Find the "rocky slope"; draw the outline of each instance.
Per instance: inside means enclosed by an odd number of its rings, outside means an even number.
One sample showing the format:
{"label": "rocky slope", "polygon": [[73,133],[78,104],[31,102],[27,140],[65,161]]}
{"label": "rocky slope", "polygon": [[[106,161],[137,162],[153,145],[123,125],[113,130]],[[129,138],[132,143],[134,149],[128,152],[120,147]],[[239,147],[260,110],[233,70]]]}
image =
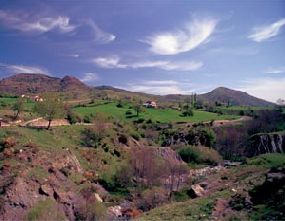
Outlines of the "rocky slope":
{"label": "rocky slope", "polygon": [[0,93],[6,93],[19,95],[29,93],[33,94],[37,93],[50,92],[85,92],[90,90],[89,87],[76,78],[71,76],[66,76],[63,78],[52,77],[47,75],[41,74],[37,74],[21,73],[23,74],[18,74],[5,78],[0,81]]}
{"label": "rocky slope", "polygon": [[249,143],[248,147],[246,151],[247,156],[251,157],[254,156],[261,154],[270,153],[285,153],[285,132],[280,132],[276,133],[267,133],[257,134],[251,137],[249,141],[247,142]]}

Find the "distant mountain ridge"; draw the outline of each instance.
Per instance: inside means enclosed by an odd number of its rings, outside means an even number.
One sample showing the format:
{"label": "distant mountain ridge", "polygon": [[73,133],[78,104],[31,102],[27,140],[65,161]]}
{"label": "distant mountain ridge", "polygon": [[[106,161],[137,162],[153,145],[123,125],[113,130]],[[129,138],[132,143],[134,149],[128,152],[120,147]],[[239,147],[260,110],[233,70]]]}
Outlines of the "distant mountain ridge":
{"label": "distant mountain ridge", "polygon": [[[100,86],[93,88],[89,87],[75,77],[71,76],[66,76],[62,78],[54,77],[42,74],[20,73],[0,80],[0,93],[20,95],[28,93],[33,94],[48,92],[67,92],[76,93],[80,95],[84,93],[88,97],[91,91],[97,92],[104,91],[108,94],[111,93],[125,97],[129,95],[141,97],[143,99],[152,99],[163,102],[183,102],[191,95],[171,94],[162,96],[160,95],[155,95],[139,92],[132,92],[110,86]],[[213,103],[217,102],[223,104],[251,106],[273,106],[273,103],[255,97],[243,92],[223,87],[219,87],[210,92],[197,95],[197,100],[202,102]]]}
{"label": "distant mountain ridge", "polygon": [[272,103],[267,101],[253,96],[248,94],[247,92],[243,92],[223,87],[219,87],[210,92],[198,95],[198,99],[205,102],[218,102],[224,104],[225,104],[229,103],[230,105],[247,106],[270,106],[275,105]]}
{"label": "distant mountain ridge", "polygon": [[21,73],[5,78],[0,81],[0,93],[6,93],[20,95],[20,94],[31,93],[31,94],[49,92],[61,92],[82,91],[87,91],[91,89],[76,78],[71,76],[66,76],[62,78],[47,76],[49,75],[39,74]]}

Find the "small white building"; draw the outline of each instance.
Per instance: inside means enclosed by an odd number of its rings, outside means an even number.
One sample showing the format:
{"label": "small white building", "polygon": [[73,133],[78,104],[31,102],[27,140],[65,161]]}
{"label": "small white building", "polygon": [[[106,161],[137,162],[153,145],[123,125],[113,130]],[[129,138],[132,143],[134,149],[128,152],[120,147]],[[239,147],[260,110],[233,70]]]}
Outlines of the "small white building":
{"label": "small white building", "polygon": [[143,104],[144,107],[149,108],[157,108],[157,105],[155,101],[149,101],[151,100],[147,101]]}

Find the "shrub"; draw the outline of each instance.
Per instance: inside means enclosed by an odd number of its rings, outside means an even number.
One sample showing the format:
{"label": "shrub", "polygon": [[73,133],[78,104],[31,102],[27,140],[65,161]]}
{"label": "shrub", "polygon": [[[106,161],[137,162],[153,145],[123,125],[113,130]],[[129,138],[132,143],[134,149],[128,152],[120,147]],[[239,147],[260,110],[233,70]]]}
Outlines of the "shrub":
{"label": "shrub", "polygon": [[140,118],[135,122],[138,123],[143,123],[144,122],[144,118]]}
{"label": "shrub", "polygon": [[208,147],[212,147],[215,143],[216,139],[214,131],[208,128],[205,128],[201,130],[201,138],[204,139],[204,142],[199,141],[202,143],[202,144]]}
{"label": "shrub", "polygon": [[123,134],[119,136],[118,139],[119,143],[121,143],[125,145],[128,143],[128,139],[126,135]]}
{"label": "shrub", "polygon": [[125,115],[128,115],[126,116],[131,115],[133,114],[131,110],[127,110],[125,113]]}
{"label": "shrub", "polygon": [[194,115],[194,113],[192,109],[188,109],[190,110],[183,111],[182,114],[183,117],[192,116]]}
{"label": "shrub", "polygon": [[131,136],[136,140],[139,141],[140,139],[140,134],[136,132],[131,132]]}
{"label": "shrub", "polygon": [[143,211],[147,211],[160,205],[168,201],[169,195],[166,189],[165,189],[161,187],[153,187],[152,189],[148,189],[142,192],[141,197],[141,198],[138,202],[138,208],[142,210]]}
{"label": "shrub", "polygon": [[74,124],[82,121],[81,117],[79,115],[72,111],[68,111],[67,116],[67,120],[68,120],[70,124]]}
{"label": "shrub", "polygon": [[99,146],[102,139],[102,136],[93,129],[95,128],[85,128],[87,129],[83,130],[82,135],[82,144],[89,147],[93,147],[97,148]]}
{"label": "shrub", "polygon": [[185,147],[178,150],[178,153],[182,159],[184,161],[188,163],[198,163],[196,164],[204,163],[212,165],[218,164],[222,159],[218,152],[215,150],[211,148],[200,146],[195,146],[193,147]]}
{"label": "shrub", "polygon": [[105,218],[107,210],[104,204],[96,201],[96,199],[90,199],[85,202],[87,203],[82,203],[78,210],[75,212],[76,220],[84,220],[88,221],[99,220],[105,220]]}
{"label": "shrub", "polygon": [[83,122],[86,123],[91,123],[92,122],[92,118],[91,115],[85,115],[83,119]]}
{"label": "shrub", "polygon": [[49,199],[45,199],[47,200],[40,201],[36,203],[33,207],[29,209],[26,216],[26,220],[30,221],[37,220],[66,220],[66,218],[63,211],[59,210],[56,204],[56,201]]}
{"label": "shrub", "polygon": [[121,108],[123,107],[122,103],[118,103],[116,106],[116,107]]}
{"label": "shrub", "polygon": [[11,136],[12,137],[7,137],[2,140],[0,146],[4,147],[2,148],[7,148],[14,147],[16,145],[16,141],[15,137]]}

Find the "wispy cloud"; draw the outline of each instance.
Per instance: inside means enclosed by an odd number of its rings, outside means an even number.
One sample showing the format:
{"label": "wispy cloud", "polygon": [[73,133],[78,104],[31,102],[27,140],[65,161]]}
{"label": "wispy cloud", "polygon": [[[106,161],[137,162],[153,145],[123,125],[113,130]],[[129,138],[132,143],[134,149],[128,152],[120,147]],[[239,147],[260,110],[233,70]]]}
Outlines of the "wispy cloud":
{"label": "wispy cloud", "polygon": [[34,66],[16,65],[12,65],[0,63],[0,71],[1,69],[4,74],[9,74],[26,73],[33,73],[50,74],[47,69],[39,67]]}
{"label": "wispy cloud", "polygon": [[176,71],[192,71],[197,70],[203,66],[203,63],[199,61],[179,61],[175,62],[164,60],[145,61],[135,62],[124,63],[119,60],[121,59],[117,56],[114,56],[110,57],[101,57],[93,59],[93,62],[102,68],[115,69],[115,68],[126,69],[130,69],[151,68],[157,68],[169,71],[175,70]]}
{"label": "wispy cloud", "polygon": [[65,33],[73,31],[76,27],[76,26],[71,24],[70,22],[70,18],[65,16],[50,17],[34,18],[34,17],[27,14],[23,14],[23,13],[0,10],[0,23],[7,27],[8,28],[24,32],[44,33],[49,31],[56,30],[60,32]]}
{"label": "wispy cloud", "polygon": [[82,77],[83,78],[80,78],[81,81],[85,83],[93,83],[99,79],[97,74],[95,73],[84,73]]}
{"label": "wispy cloud", "polygon": [[183,92],[179,86],[179,83],[176,81],[171,81],[173,80],[168,81],[162,80],[164,81],[144,81],[137,83],[130,83],[125,87],[120,87],[120,88],[136,92],[142,92],[146,93],[162,95],[169,94],[179,94],[183,93]]}
{"label": "wispy cloud", "polygon": [[278,68],[273,68],[271,67],[267,69],[262,73],[269,74],[280,74],[285,73],[285,68],[284,67]]}
{"label": "wispy cloud", "polygon": [[[128,83],[125,87],[116,86],[120,88],[131,91],[138,92],[142,92],[147,93],[160,95],[175,94],[189,94],[193,92],[194,91],[187,89],[191,86],[193,86],[191,83],[187,82],[181,82],[173,80],[147,80],[149,81],[144,81],[132,83]],[[184,89],[186,86],[187,90]]]}
{"label": "wispy cloud", "polygon": [[92,62],[93,62],[97,65],[102,68],[112,69],[117,68],[127,68],[128,66],[124,64],[121,64],[120,62],[120,58],[117,56],[113,56],[109,57],[99,57],[92,60]]}
{"label": "wispy cloud", "polygon": [[87,23],[91,28],[93,30],[94,36],[95,41],[101,43],[109,43],[115,40],[116,38],[116,36],[107,32],[104,31],[100,28],[99,27],[93,20],[89,19],[88,21],[87,19]]}
{"label": "wispy cloud", "polygon": [[156,34],[148,37],[143,41],[151,46],[150,49],[153,53],[161,55],[173,55],[185,52],[192,50],[208,40],[214,31],[216,27],[217,23],[217,19],[207,18],[200,18],[202,19],[195,18],[190,22],[179,30],[162,33]]}
{"label": "wispy cloud", "polygon": [[285,82],[285,78],[274,78],[268,77],[266,78],[250,79],[244,82],[243,83],[238,89],[241,90],[246,91],[251,94],[257,97],[268,100],[268,101],[275,102],[280,98],[285,99],[285,86],[284,88]]}
{"label": "wispy cloud", "polygon": [[253,28],[252,33],[247,37],[254,41],[259,42],[261,42],[274,37],[278,35],[280,33],[281,29],[285,24],[285,18],[283,18],[279,20],[272,24]]}

